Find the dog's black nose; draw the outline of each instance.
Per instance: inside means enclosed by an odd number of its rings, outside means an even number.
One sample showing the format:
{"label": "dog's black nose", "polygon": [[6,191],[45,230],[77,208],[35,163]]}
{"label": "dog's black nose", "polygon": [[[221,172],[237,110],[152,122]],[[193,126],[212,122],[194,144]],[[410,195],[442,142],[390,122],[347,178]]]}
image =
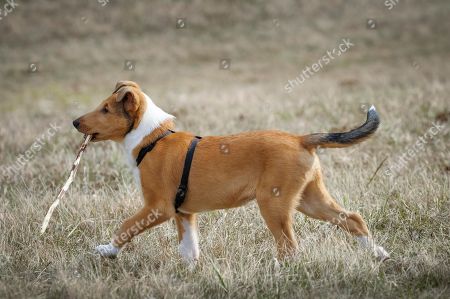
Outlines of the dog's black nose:
{"label": "dog's black nose", "polygon": [[80,124],[80,123],[79,119],[77,119],[73,121],[73,126],[78,129],[78,128]]}

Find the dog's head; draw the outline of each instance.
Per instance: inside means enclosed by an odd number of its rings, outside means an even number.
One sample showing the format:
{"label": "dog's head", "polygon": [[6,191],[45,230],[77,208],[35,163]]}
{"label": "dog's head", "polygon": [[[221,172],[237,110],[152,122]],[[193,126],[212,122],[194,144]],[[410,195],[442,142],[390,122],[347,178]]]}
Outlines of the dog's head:
{"label": "dog's head", "polygon": [[84,115],[73,121],[73,124],[78,131],[85,134],[93,135],[93,141],[111,140],[120,141],[138,124],[142,115],[146,108],[146,104],[145,97],[140,88],[135,82],[129,81],[119,81],[116,85],[113,94],[106,99],[94,110]]}

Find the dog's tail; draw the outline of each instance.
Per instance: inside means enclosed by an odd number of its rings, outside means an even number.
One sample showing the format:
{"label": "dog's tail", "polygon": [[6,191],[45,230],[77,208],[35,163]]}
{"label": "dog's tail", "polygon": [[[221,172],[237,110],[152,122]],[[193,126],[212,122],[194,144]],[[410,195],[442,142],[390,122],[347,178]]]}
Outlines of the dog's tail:
{"label": "dog's tail", "polygon": [[379,115],[376,111],[375,107],[372,105],[367,113],[367,119],[365,123],[359,127],[347,132],[337,133],[317,133],[301,136],[301,142],[304,147],[310,149],[318,147],[327,148],[338,148],[347,147],[361,142],[370,137],[377,129],[380,123]]}

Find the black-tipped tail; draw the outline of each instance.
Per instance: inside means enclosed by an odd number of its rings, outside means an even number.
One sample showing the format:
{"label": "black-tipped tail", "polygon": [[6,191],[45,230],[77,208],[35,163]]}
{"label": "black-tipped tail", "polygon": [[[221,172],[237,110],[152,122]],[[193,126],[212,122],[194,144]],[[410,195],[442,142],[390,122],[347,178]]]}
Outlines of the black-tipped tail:
{"label": "black-tipped tail", "polygon": [[301,141],[304,147],[309,148],[321,147],[326,148],[336,148],[347,147],[358,143],[363,141],[371,136],[377,129],[380,123],[380,120],[377,112],[373,104],[367,112],[367,119],[365,123],[359,127],[347,132],[337,133],[318,133],[302,136],[301,137]]}

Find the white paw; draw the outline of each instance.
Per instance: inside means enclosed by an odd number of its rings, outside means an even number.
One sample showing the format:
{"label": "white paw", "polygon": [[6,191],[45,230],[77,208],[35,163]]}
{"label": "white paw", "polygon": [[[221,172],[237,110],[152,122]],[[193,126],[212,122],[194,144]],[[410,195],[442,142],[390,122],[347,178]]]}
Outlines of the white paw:
{"label": "white paw", "polygon": [[276,276],[279,276],[280,275],[281,267],[281,266],[277,258],[274,257],[273,259],[274,267],[274,271]]}
{"label": "white paw", "polygon": [[375,256],[381,261],[384,261],[390,258],[390,256],[388,252],[381,246],[375,246],[374,251]]}
{"label": "white paw", "polygon": [[120,248],[116,247],[110,243],[111,244],[104,245],[100,245],[96,247],[95,246],[95,251],[101,255],[102,257],[115,258],[119,252],[120,250]]}
{"label": "white paw", "polygon": [[364,248],[372,252],[375,256],[377,258],[381,261],[383,261],[389,259],[389,253],[381,246],[377,246],[372,239],[366,236],[358,236],[357,239],[358,243]]}

